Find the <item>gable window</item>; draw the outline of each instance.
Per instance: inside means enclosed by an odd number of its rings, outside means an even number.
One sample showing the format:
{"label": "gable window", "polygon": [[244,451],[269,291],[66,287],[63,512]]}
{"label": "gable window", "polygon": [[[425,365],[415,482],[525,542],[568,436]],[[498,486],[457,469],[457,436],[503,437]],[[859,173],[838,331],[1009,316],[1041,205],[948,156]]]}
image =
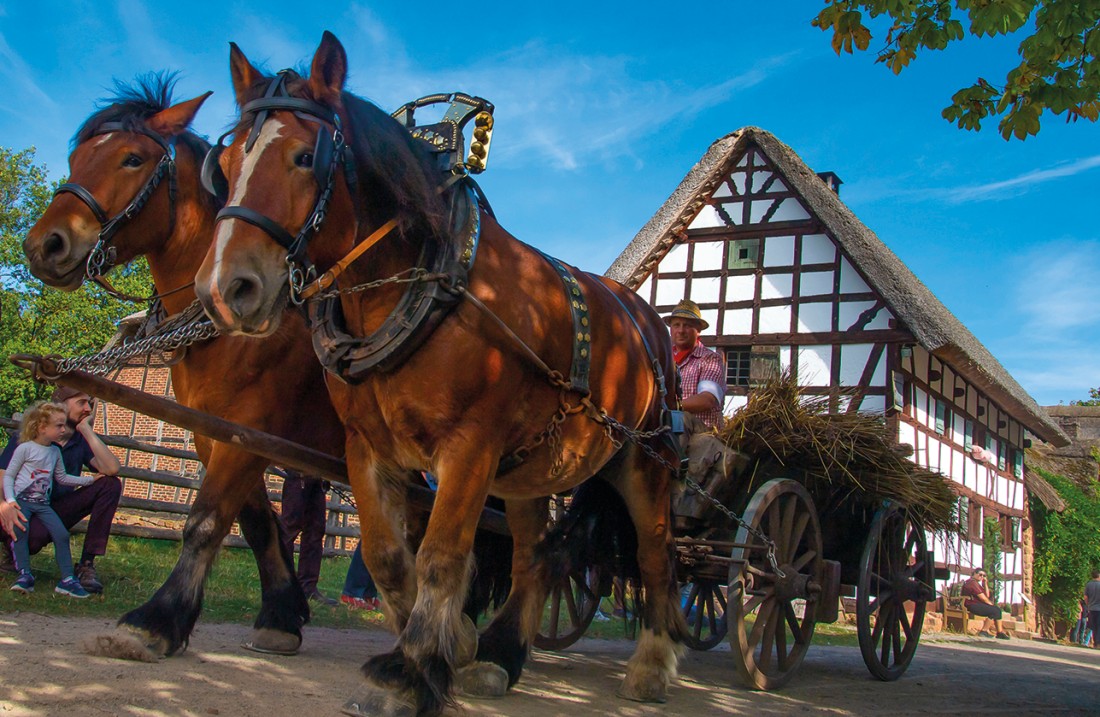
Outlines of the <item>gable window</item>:
{"label": "gable window", "polygon": [[759,262],[761,241],[758,237],[750,239],[732,239],[729,244],[728,269],[755,269]]}
{"label": "gable window", "polygon": [[727,348],[725,353],[726,363],[726,381],[728,386],[735,387],[748,387],[750,383],[751,357],[751,348],[747,347]]}
{"label": "gable window", "polygon": [[1014,450],[1014,474],[1016,478],[1021,480],[1023,479],[1024,457],[1023,451],[1019,450]]}
{"label": "gable window", "polygon": [[898,411],[903,411],[905,406],[905,378],[903,373],[899,371],[893,371],[892,376],[892,408]]}
{"label": "gable window", "polygon": [[963,537],[969,537],[969,500],[965,497],[960,497],[957,504],[958,516],[958,523],[960,527],[960,531]]}
{"label": "gable window", "polygon": [[963,443],[965,451],[969,453],[974,444],[974,424],[972,420],[966,420],[964,424],[964,428]]}

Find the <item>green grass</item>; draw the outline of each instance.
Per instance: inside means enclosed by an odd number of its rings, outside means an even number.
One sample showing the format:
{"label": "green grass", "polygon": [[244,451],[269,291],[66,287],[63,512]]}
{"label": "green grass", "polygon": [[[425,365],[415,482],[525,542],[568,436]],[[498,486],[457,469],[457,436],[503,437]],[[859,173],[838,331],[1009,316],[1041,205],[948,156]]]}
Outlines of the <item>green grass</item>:
{"label": "green grass", "polygon": [[[107,555],[96,560],[96,568],[105,587],[104,593],[80,601],[52,592],[59,575],[50,546],[32,558],[32,566],[37,582],[35,592],[29,596],[12,593],[7,588],[15,580],[13,575],[0,572],[0,612],[28,611],[49,615],[83,616],[115,619],[148,600],[166,579],[177,559],[179,542],[113,537]],[[233,623],[251,625],[259,608],[260,594],[257,570],[251,552],[243,549],[223,548],[207,582],[201,621],[211,623]],[[379,614],[348,610],[345,606],[328,607],[311,603],[311,625],[344,628],[380,625]],[[333,557],[323,559],[319,587],[325,595],[339,597],[350,558]],[[812,644],[851,646],[859,645],[854,626],[818,623]],[[622,618],[614,618],[607,622],[593,622],[585,632],[585,637],[614,640],[626,639],[632,634]],[[613,606],[610,598],[604,598],[601,610],[610,616]],[[74,552],[80,550],[75,540]]]}
{"label": "green grass", "polygon": [[[0,572],[0,612],[23,610],[49,615],[60,615],[117,618],[148,600],[168,576],[177,559],[180,543],[169,541],[113,537],[107,555],[97,559],[96,566],[105,593],[80,600],[56,594],[52,589],[60,577],[51,546],[31,558],[31,564],[37,583],[32,595],[21,595],[7,590],[16,576]],[[252,624],[260,604],[259,580],[255,562],[249,550],[223,547],[207,582],[201,621]],[[328,607],[311,603],[311,625],[334,627],[354,627],[380,623],[379,615],[349,610],[344,606]],[[323,559],[319,587],[326,596],[339,597],[350,559],[334,557]],[[74,554],[79,554],[79,542],[74,540]]]}

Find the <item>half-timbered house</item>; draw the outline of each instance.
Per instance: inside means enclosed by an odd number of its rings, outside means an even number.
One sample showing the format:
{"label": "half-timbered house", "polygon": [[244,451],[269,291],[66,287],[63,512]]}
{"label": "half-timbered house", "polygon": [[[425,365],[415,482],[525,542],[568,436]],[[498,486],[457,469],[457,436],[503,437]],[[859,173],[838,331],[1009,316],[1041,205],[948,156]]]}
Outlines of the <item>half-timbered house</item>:
{"label": "half-timbered house", "polygon": [[884,412],[888,430],[901,443],[913,446],[913,460],[948,477],[959,496],[962,536],[936,542],[936,563],[951,570],[951,582],[970,573],[983,562],[982,528],[985,517],[998,520],[1003,538],[1004,602],[1018,603],[1025,590],[1021,544],[1026,508],[1023,462],[1026,431],[1059,446],[1069,439],[978,340],[839,199],[840,180],[832,173],[815,174],[792,150],[763,129],[747,127],[717,140],[608,270],[607,275],[632,287],[664,315],[685,297],[697,302],[710,325],[702,340],[725,356],[727,367],[727,413],[744,404],[754,383],[780,370],[791,371],[804,393],[828,396],[831,410]]}

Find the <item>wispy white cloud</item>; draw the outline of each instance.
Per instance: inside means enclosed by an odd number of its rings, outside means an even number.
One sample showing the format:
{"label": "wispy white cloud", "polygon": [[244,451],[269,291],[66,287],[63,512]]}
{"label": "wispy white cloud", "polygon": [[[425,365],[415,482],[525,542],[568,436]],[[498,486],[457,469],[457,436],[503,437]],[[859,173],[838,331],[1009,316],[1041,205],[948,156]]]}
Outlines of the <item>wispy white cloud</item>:
{"label": "wispy white cloud", "polygon": [[1046,183],[1075,176],[1100,167],[1100,154],[1060,163],[1053,167],[1031,170],[1005,180],[956,186],[926,187],[911,188],[914,176],[910,175],[869,177],[865,179],[858,179],[845,186],[845,198],[851,203],[869,203],[882,200],[915,202],[936,201],[953,205],[971,202],[1003,200],[1019,196]]}
{"label": "wispy white cloud", "polygon": [[34,78],[35,73],[25,60],[13,49],[1,32],[0,34],[0,77],[4,77],[8,86],[15,90],[14,96],[8,97],[5,104],[12,108],[17,107],[45,106],[52,109],[59,105],[38,85]]}

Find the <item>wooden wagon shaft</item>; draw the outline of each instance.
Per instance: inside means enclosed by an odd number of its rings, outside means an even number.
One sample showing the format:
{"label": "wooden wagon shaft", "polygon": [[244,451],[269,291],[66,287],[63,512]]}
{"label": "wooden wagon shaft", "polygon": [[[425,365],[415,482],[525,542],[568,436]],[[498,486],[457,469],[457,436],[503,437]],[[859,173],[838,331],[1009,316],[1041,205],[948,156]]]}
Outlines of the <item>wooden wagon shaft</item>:
{"label": "wooden wagon shaft", "polygon": [[[158,397],[91,373],[75,370],[58,374],[54,361],[47,358],[22,355],[11,357],[13,364],[34,372],[36,378],[46,377],[50,382],[70,387],[109,402],[221,442],[233,445],[282,466],[291,468],[348,486],[347,467],[344,460],[268,433],[237,424],[187,407],[169,399]],[[503,512],[484,508],[479,523],[479,528],[503,535],[511,535]],[[411,506],[430,511],[434,503],[434,491],[411,483],[408,487],[408,499]]]}

